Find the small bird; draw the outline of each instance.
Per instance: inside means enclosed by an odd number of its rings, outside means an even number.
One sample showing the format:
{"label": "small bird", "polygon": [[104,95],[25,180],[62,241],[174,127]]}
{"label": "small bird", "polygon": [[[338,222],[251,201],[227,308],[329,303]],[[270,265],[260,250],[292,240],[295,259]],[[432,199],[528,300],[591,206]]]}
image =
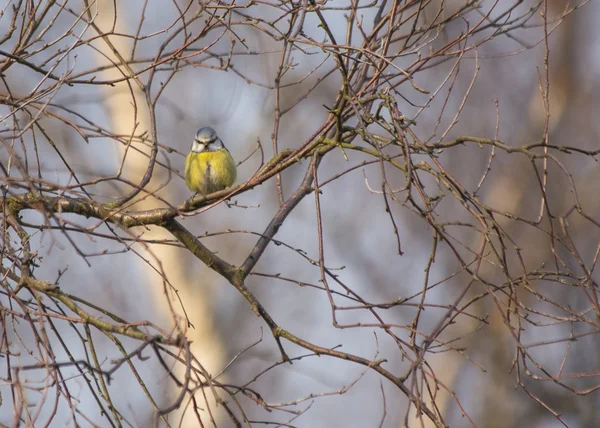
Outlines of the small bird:
{"label": "small bird", "polygon": [[197,131],[189,153],[186,158],[185,167],[185,179],[186,185],[193,191],[205,195],[218,191],[230,186],[235,182],[237,175],[236,165],[230,153],[221,140],[214,129],[210,127],[202,127]]}

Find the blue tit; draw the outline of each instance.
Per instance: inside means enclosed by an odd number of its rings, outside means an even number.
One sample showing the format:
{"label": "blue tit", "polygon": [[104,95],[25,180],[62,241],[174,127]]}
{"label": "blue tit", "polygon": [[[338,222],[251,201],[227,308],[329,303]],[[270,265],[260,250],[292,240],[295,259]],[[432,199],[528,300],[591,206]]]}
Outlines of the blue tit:
{"label": "blue tit", "polygon": [[224,145],[222,141],[218,136],[215,130],[210,127],[202,127],[197,131],[189,153],[186,158],[185,167],[185,180],[186,184],[191,191],[205,195],[218,191],[230,186],[235,182],[237,175],[236,165],[230,153]]}

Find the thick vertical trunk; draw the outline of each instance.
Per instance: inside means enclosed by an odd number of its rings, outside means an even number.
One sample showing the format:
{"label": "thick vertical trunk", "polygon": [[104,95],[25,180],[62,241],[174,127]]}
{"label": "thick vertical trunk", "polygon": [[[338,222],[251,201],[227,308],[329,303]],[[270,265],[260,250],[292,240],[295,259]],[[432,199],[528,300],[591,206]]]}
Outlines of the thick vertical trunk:
{"label": "thick vertical trunk", "polygon": [[[149,314],[160,310],[164,315],[165,322],[175,319],[179,324],[178,328],[185,333],[188,339],[192,342],[191,351],[209,373],[214,373],[223,367],[224,352],[220,337],[212,319],[211,304],[198,283],[198,275],[189,273],[204,269],[197,260],[183,257],[181,249],[164,245],[152,245],[147,248],[153,253],[148,259],[158,270],[151,269],[145,264],[139,263],[139,279],[146,292],[153,295],[155,308],[147,308]],[[114,86],[102,86],[105,102],[105,110],[111,121],[110,128],[116,134],[124,135],[139,134],[151,130],[148,107],[140,88],[131,80],[129,85],[123,82]],[[128,149],[125,157],[123,171],[124,177],[134,183],[139,183],[148,167],[149,157],[135,150]],[[113,46],[123,58],[128,58],[131,51],[131,44],[125,37],[109,37],[111,48],[104,39],[96,45],[101,48],[103,53],[115,63],[119,62],[118,55],[113,52]],[[108,0],[99,2],[99,16],[95,22],[102,31],[110,31],[115,21],[113,2]],[[204,395],[200,390],[196,395],[200,415],[206,425],[209,419],[207,407],[211,407],[213,417],[218,418],[219,414],[215,410],[215,400],[209,390]],[[186,399],[178,411],[186,413],[181,420],[182,414],[172,414],[168,417],[177,424],[182,420],[182,426],[198,426],[195,413]],[[186,320],[178,300],[171,291],[165,292],[163,280],[158,272],[163,269],[169,282],[178,290],[181,300],[185,305],[186,313],[194,327],[188,330]],[[140,202],[136,203],[135,208],[140,210],[156,208],[160,203],[152,197],[142,197]],[[117,2],[117,28],[126,22],[127,2]],[[144,239],[173,239],[162,230],[155,228],[144,233]],[[156,182],[164,182],[164,170],[155,167],[152,180],[146,190],[155,190],[157,186],[152,185]],[[169,385],[174,388],[163,403],[170,405],[182,391],[170,381]],[[120,78],[131,73],[124,67],[120,70],[112,69],[110,78]],[[179,380],[185,377],[185,367],[178,363],[175,368],[175,375]],[[148,147],[134,142],[138,149],[147,155],[150,151]],[[119,27],[118,32],[130,34],[135,32]],[[194,263],[194,269],[186,269],[186,262]],[[105,57],[99,54],[98,61],[105,64]],[[168,377],[160,372],[160,377],[168,382]],[[126,147],[121,145],[121,155],[125,154]],[[175,310],[179,316],[174,317],[171,308]],[[137,117],[135,113],[134,100],[137,104]],[[172,326],[165,326],[165,330],[173,330]],[[172,299],[169,306],[167,299]],[[137,302],[130,302],[134,307]]]}

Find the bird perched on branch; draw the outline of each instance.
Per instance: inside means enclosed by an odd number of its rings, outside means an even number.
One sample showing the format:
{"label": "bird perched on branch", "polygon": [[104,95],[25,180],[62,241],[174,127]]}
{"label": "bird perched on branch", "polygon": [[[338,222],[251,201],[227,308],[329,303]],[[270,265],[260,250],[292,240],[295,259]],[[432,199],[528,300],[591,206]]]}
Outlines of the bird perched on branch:
{"label": "bird perched on branch", "polygon": [[185,180],[186,184],[191,191],[205,195],[218,191],[230,186],[235,182],[237,174],[236,165],[230,153],[224,145],[214,129],[210,127],[202,127],[197,131],[189,153],[186,158],[185,167]]}

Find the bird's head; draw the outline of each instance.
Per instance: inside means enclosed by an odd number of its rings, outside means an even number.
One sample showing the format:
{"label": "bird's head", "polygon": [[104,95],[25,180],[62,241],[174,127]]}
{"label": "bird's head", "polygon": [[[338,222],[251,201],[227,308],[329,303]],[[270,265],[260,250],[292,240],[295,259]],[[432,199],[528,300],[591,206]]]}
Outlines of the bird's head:
{"label": "bird's head", "polygon": [[201,127],[197,132],[194,138],[191,149],[192,152],[198,153],[206,151],[217,151],[225,147],[222,141],[218,136],[216,132],[213,128],[209,127]]}

